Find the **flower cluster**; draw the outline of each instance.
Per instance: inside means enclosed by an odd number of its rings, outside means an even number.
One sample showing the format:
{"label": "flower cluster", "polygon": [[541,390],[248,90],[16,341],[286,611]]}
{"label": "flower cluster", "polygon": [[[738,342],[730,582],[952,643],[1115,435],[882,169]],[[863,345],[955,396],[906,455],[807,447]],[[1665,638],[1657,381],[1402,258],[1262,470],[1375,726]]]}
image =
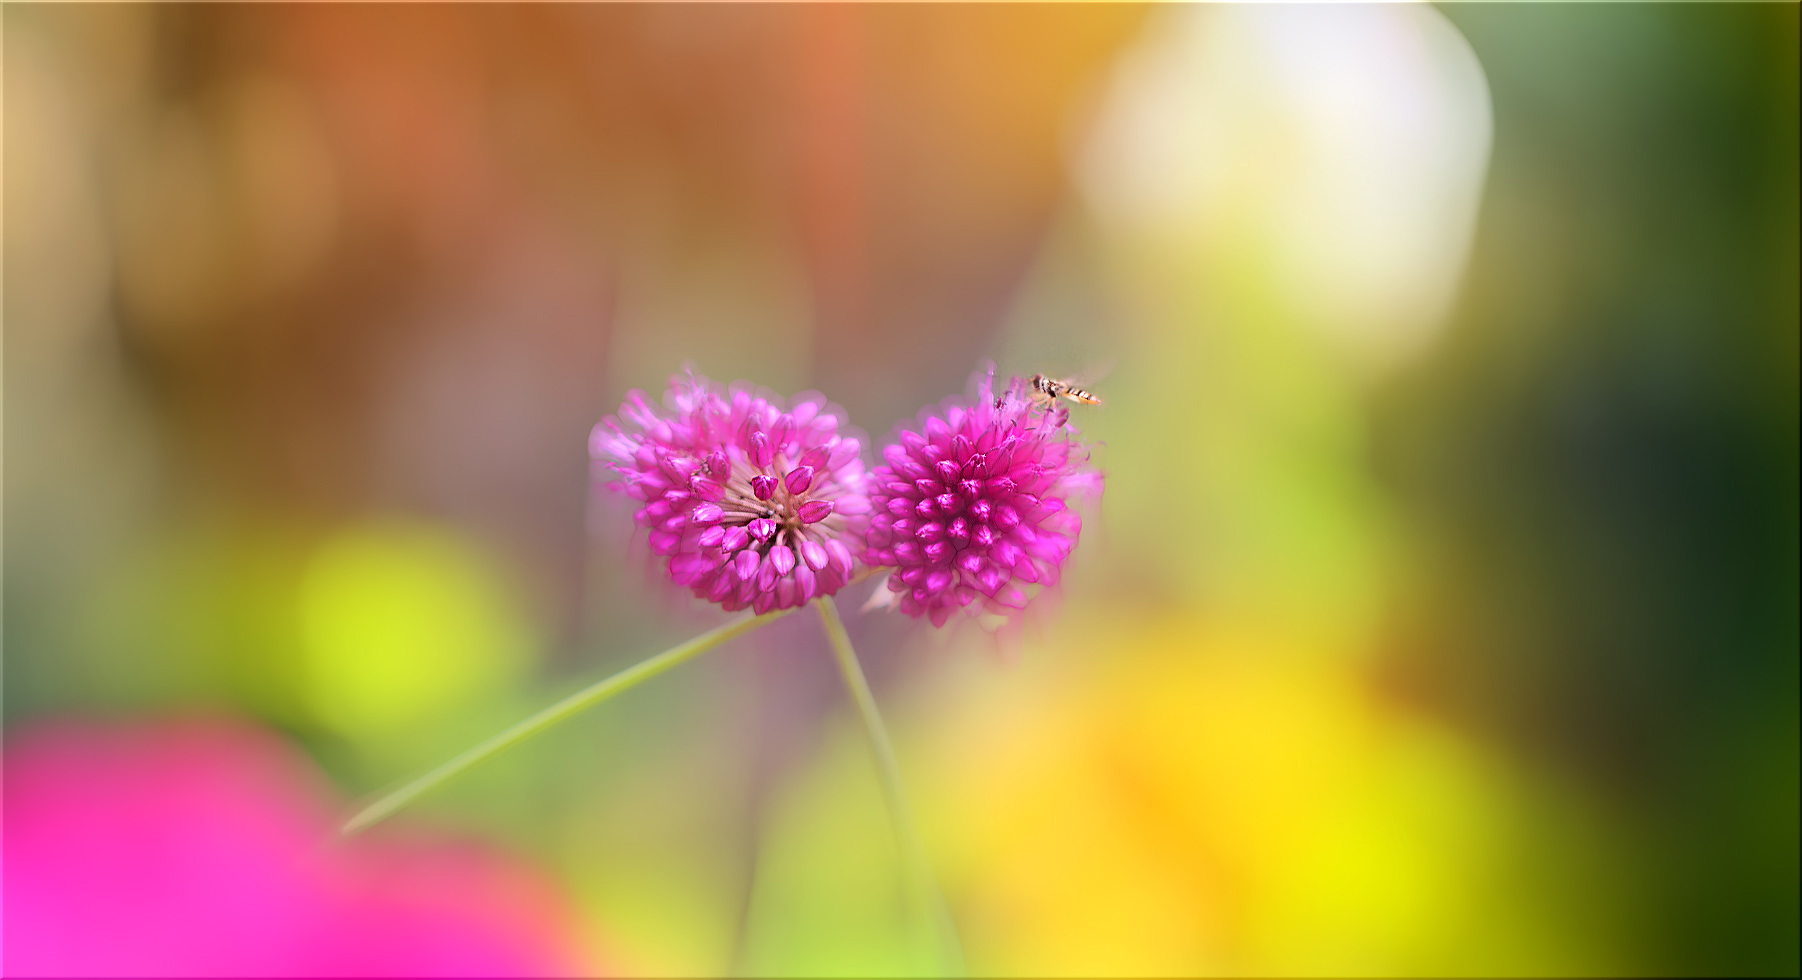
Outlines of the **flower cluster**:
{"label": "flower cluster", "polygon": [[651,550],[666,557],[671,580],[730,611],[750,607],[759,614],[835,594],[860,570],[888,570],[889,605],[942,626],[957,609],[1009,615],[1023,608],[1033,588],[1054,585],[1081,532],[1081,519],[1069,505],[1074,498],[1100,493],[1102,480],[1068,422],[1068,412],[1015,377],[997,398],[992,368],[977,376],[975,398],[922,412],[917,429],[903,428],[882,454],[885,463],[866,473],[859,439],[839,433],[840,411],[817,395],[801,395],[791,407],[740,387],[726,392],[691,374],[673,378],[665,412],[632,391],[619,414],[603,420],[591,433],[590,454],[613,471],[613,487],[644,503],[633,518],[648,531]]}
{"label": "flower cluster", "polygon": [[872,475],[871,502],[875,513],[868,528],[863,560],[873,566],[893,566],[887,585],[901,611],[942,625],[961,607],[1007,615],[1024,607],[1027,597],[1020,585],[1054,585],[1081,531],[1081,517],[1067,505],[1072,497],[1100,493],[1102,474],[1087,467],[1088,453],[1071,438],[1067,409],[1035,399],[1023,380],[1014,378],[1000,398],[993,394],[993,370],[979,376],[975,399],[923,413],[918,431],[903,428]]}
{"label": "flower cluster", "polygon": [[855,565],[852,552],[869,510],[861,440],[839,431],[841,411],[814,393],[797,397],[789,408],[770,396],[736,388],[728,392],[691,373],[673,378],[667,414],[633,390],[619,413],[632,429],[610,416],[590,433],[590,456],[607,464],[618,478],[611,485],[643,503],[633,519],[648,531],[650,549],[667,558],[670,579],[730,611],[749,607],[758,613],[801,605],[813,597],[833,595],[851,579]]}

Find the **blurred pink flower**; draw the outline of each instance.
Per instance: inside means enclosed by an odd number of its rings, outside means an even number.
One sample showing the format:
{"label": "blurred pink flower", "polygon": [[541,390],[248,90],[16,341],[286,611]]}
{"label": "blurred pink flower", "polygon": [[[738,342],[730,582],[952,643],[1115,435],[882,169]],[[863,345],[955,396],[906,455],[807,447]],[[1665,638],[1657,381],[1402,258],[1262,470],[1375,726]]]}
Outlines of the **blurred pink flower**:
{"label": "blurred pink flower", "polygon": [[364,840],[336,843],[322,782],[299,754],[271,734],[223,722],[183,722],[146,726],[45,725],[9,736],[5,754],[5,974],[15,976],[543,976],[580,972],[564,935],[565,908],[543,880],[515,863],[466,847],[408,847]]}
{"label": "blurred pink flower", "polygon": [[893,567],[886,584],[901,611],[942,626],[960,606],[1011,616],[1025,606],[1032,586],[1053,586],[1081,531],[1081,519],[1068,505],[1074,497],[1100,495],[1103,475],[1088,466],[1088,451],[1074,439],[1065,407],[1040,405],[1029,397],[1025,382],[1015,377],[1000,398],[993,394],[993,367],[977,375],[973,400],[954,400],[921,413],[919,431],[902,428],[871,475],[872,516],[862,557],[869,565]]}
{"label": "blurred pink flower", "polygon": [[801,605],[812,597],[833,595],[850,580],[854,567],[853,550],[869,510],[861,440],[839,432],[842,411],[814,392],[801,395],[785,410],[780,399],[736,387],[727,393],[692,373],[673,378],[667,402],[675,409],[668,418],[639,391],[631,391],[619,414],[640,431],[629,432],[611,415],[592,429],[590,455],[619,475],[611,486],[644,503],[633,519],[648,530],[651,549],[667,558],[671,580],[730,611],[750,607],[758,613]]}

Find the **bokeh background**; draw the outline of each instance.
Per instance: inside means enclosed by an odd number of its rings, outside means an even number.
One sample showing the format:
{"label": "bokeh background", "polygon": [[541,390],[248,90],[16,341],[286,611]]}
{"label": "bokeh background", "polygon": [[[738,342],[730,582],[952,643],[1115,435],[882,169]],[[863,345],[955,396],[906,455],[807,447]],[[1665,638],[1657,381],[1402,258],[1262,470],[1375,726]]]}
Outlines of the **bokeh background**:
{"label": "bokeh background", "polygon": [[1064,583],[1019,649],[857,610],[860,588],[839,597],[882,704],[972,970],[995,975],[1794,973],[1798,970],[1798,24],[1795,4],[1512,6],[6,6],[4,12],[6,966],[10,972],[549,972],[653,975],[914,973],[925,965],[906,925],[895,849],[868,754],[812,619],[785,619],[476,770],[352,845],[326,843],[343,809],[574,688],[715,623],[715,613],[659,584],[620,504],[591,492],[585,434],[632,386],[656,390],[684,362],[717,379],[827,392],[872,436],[962,387],[981,361],[1086,380],[1109,404],[1077,416],[1109,480]]}

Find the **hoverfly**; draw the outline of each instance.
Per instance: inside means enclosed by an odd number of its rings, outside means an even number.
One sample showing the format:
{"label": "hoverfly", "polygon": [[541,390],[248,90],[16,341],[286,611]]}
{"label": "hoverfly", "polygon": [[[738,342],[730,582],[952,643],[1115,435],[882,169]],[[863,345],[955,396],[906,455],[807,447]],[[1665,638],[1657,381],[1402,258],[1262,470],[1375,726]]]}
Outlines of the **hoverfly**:
{"label": "hoverfly", "polygon": [[1068,380],[1053,379],[1041,374],[1034,374],[1029,381],[1032,400],[1048,407],[1055,404],[1060,397],[1074,404],[1097,406],[1102,404],[1102,399]]}

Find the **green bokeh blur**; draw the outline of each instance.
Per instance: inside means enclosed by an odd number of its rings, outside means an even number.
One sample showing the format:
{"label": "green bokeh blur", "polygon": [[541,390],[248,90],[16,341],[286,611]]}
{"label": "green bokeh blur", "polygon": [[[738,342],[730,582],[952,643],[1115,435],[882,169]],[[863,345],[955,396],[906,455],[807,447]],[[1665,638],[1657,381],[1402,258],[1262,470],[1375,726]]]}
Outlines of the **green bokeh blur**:
{"label": "green bokeh blur", "polygon": [[[5,720],[9,731],[52,717],[224,714],[255,719],[304,745],[350,801],[411,776],[564,693],[720,621],[661,582],[622,502],[590,488],[586,433],[632,387],[655,391],[685,361],[715,379],[824,391],[873,437],[962,387],[981,361],[1081,379],[1108,403],[1076,416],[1108,481],[1063,583],[1018,647],[857,610],[867,585],[839,597],[883,708],[972,970],[997,975],[1793,974],[1801,969],[1798,834],[1798,24],[1795,4],[1386,6],[6,7],[5,12]],[[791,616],[472,771],[374,832],[479,837],[540,865],[571,897],[593,970],[669,976],[909,974],[921,970],[877,777],[815,621]]]}

